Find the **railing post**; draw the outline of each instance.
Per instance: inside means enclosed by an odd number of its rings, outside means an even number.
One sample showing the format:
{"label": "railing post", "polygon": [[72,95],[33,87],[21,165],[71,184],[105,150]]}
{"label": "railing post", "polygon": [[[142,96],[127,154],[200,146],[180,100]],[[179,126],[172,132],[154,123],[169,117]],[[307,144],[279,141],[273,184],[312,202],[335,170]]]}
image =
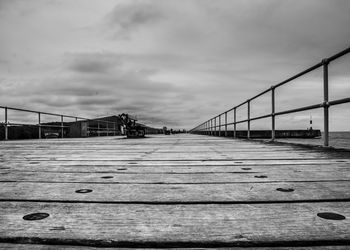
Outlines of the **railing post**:
{"label": "railing post", "polygon": [[247,121],[248,119],[247,124],[247,139],[250,139],[250,100],[248,100],[247,103]]}
{"label": "railing post", "polygon": [[41,114],[42,113],[38,112],[38,132],[39,130],[38,134],[38,138],[41,139]]}
{"label": "railing post", "polygon": [[216,134],[217,131],[216,122],[217,118],[216,120],[217,117],[215,117],[214,120],[214,136],[217,136],[217,132]]}
{"label": "railing post", "polygon": [[210,119],[210,134],[212,137],[213,133],[213,121],[214,120]]}
{"label": "railing post", "polygon": [[272,124],[271,131],[271,140],[274,141],[275,139],[275,88],[273,85],[271,88],[271,102],[272,106],[271,119]]}
{"label": "railing post", "polygon": [[64,138],[63,131],[64,133],[63,122],[63,115],[61,115],[61,138]]}
{"label": "railing post", "polygon": [[237,138],[237,133],[235,132],[237,132],[236,128],[237,130],[236,119],[236,108],[234,108],[234,133],[233,137],[236,138]]}
{"label": "railing post", "polygon": [[87,126],[87,135],[88,137],[91,136],[90,120],[88,119],[86,120]]}
{"label": "railing post", "polygon": [[97,133],[99,137],[100,135],[100,125],[99,120],[97,123],[98,127],[97,128]]}
{"label": "railing post", "polygon": [[5,140],[8,140],[8,110],[6,106],[5,109]]}
{"label": "railing post", "polygon": [[225,137],[227,137],[227,112],[225,112]]}
{"label": "railing post", "polygon": [[324,114],[324,146],[329,146],[329,105],[328,101],[329,96],[328,89],[328,66],[329,62],[328,59],[323,59],[322,64],[323,62],[323,82],[324,98],[323,102]]}
{"label": "railing post", "polygon": [[214,123],[214,119],[212,119],[212,136],[216,135],[214,134],[215,132]]}
{"label": "railing post", "polygon": [[207,135],[210,135],[210,120],[208,120],[207,123]]}
{"label": "railing post", "polygon": [[61,138],[64,138],[64,130],[63,119],[63,115],[61,115]]}
{"label": "railing post", "polygon": [[218,116],[219,120],[219,136],[221,136],[221,114]]}
{"label": "railing post", "polygon": [[113,134],[115,137],[116,133],[116,123],[114,121],[113,126],[113,128],[114,132]]}

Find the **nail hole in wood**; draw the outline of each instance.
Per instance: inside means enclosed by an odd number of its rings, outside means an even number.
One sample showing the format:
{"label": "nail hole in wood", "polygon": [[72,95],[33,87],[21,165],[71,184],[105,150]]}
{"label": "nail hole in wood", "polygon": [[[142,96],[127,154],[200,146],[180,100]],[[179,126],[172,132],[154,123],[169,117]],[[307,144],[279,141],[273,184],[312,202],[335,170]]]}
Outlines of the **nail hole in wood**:
{"label": "nail hole in wood", "polygon": [[66,230],[64,226],[59,226],[57,227],[53,227],[48,230],[52,231],[56,231],[57,229],[57,231]]}
{"label": "nail hole in wood", "polygon": [[295,190],[291,188],[278,188],[275,190],[282,192],[292,192]]}
{"label": "nail hole in wood", "polygon": [[102,176],[101,178],[106,179],[110,179],[115,177],[112,176]]}
{"label": "nail hole in wood", "polygon": [[80,189],[75,191],[77,193],[89,193],[93,191],[90,189]]}
{"label": "nail hole in wood", "polygon": [[23,216],[23,219],[26,220],[41,220],[46,218],[50,216],[49,215],[48,213],[34,213],[30,214]]}
{"label": "nail hole in wood", "polygon": [[253,176],[256,178],[269,178],[265,175],[255,175],[257,176]]}
{"label": "nail hole in wood", "polygon": [[346,217],[340,214],[329,212],[325,212],[321,213],[318,213],[317,216],[324,219],[331,220],[342,220],[346,219]]}
{"label": "nail hole in wood", "polygon": [[251,168],[240,168],[243,170],[251,170]]}

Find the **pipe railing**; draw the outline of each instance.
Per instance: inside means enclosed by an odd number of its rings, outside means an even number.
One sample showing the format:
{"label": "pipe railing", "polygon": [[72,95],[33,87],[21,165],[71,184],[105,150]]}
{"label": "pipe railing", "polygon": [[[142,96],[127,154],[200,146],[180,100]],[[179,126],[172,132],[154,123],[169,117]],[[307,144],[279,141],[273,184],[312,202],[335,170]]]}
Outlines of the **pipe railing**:
{"label": "pipe railing", "polygon": [[[56,129],[60,131],[58,134],[61,134],[61,138],[64,138],[64,131],[71,126],[67,126],[68,123],[81,122],[88,122],[87,130],[90,135],[93,134],[99,136],[106,134],[107,136],[112,135],[114,136],[120,132],[118,129],[118,123],[99,119],[91,119],[77,116],[65,115],[61,114],[38,111],[26,109],[10,107],[0,106],[0,109],[4,109],[4,122],[0,123],[4,128],[4,139],[7,140],[9,139],[9,127],[14,126],[33,126],[38,127],[38,138],[41,139],[42,137],[42,130],[46,128]],[[31,113],[37,114],[37,124],[19,123],[9,122],[9,110]],[[42,115],[46,115],[50,116],[59,117],[60,121],[42,123]],[[72,122],[64,121],[65,117],[66,118],[76,119]],[[94,124],[98,124],[94,126]]]}
{"label": "pipe railing", "polygon": [[[247,138],[250,139],[250,134],[251,130],[250,126],[252,121],[271,117],[271,140],[275,140],[276,134],[275,120],[277,116],[315,109],[319,108],[323,108],[324,146],[329,146],[329,107],[336,105],[347,103],[350,103],[350,97],[329,101],[329,93],[328,89],[329,85],[328,68],[329,64],[335,60],[349,53],[350,53],[350,47],[328,58],[323,59],[322,61],[291,77],[263,91],[249,99],[241,103],[230,109],[225,111],[202,123],[189,131],[191,133],[197,133],[209,135],[217,135],[217,127],[219,130],[219,136],[221,136],[221,127],[224,126],[225,130],[225,137],[228,134],[227,125],[234,125],[233,137],[237,139],[237,124],[243,123],[247,123]],[[275,94],[275,90],[280,87],[321,67],[323,68],[323,99],[321,103],[311,105],[293,109],[276,112]],[[271,113],[255,117],[251,117],[251,104],[253,100],[267,93],[271,93]],[[247,119],[237,121],[237,109],[246,105],[247,107]],[[227,114],[233,110],[233,122],[227,122]],[[221,116],[225,115],[225,123],[221,125]],[[216,124],[217,118],[219,121],[219,125]]]}

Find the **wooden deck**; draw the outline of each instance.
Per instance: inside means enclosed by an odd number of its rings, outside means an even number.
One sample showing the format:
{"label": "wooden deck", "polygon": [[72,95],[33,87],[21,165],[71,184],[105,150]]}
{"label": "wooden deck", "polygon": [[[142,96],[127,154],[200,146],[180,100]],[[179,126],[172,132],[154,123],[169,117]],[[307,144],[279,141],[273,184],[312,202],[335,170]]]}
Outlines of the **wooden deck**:
{"label": "wooden deck", "polygon": [[[350,152],[345,152],[292,146],[196,135],[183,134],[166,136],[150,136],[144,139],[123,139],[119,137],[101,137],[97,138],[9,141],[0,143],[0,249],[42,249],[62,247],[72,250],[78,246],[101,247],[233,247],[282,247],[301,246],[305,249],[350,249]],[[33,213],[47,213],[49,217],[39,220],[23,220],[24,216]],[[337,213],[335,220],[321,218],[319,213]]]}

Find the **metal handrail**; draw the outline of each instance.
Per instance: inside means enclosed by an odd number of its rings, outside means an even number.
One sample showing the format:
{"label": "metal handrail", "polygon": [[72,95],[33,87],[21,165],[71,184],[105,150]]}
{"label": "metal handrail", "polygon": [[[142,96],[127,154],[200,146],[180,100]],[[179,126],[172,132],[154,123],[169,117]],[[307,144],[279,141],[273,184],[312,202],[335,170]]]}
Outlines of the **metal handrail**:
{"label": "metal handrail", "polygon": [[[93,119],[76,116],[66,115],[54,113],[38,111],[34,110],[4,106],[0,106],[0,109],[4,109],[4,122],[1,122],[0,125],[5,126],[5,140],[9,140],[8,131],[8,127],[13,126],[35,126],[39,128],[38,134],[38,138],[41,139],[41,129],[46,127],[47,128],[61,128],[61,137],[64,138],[64,129],[70,127],[63,124],[65,123],[64,118],[74,118],[76,122],[80,121],[93,122],[97,122],[97,127],[90,127],[88,126],[89,129],[94,128],[92,129],[96,132],[99,137],[101,133],[105,133],[108,135],[111,133],[116,136],[116,132],[120,130],[116,129],[117,123],[109,121],[97,119]],[[23,112],[34,113],[38,115],[38,123],[36,124],[14,123],[10,123],[8,117],[8,110],[20,111]],[[41,115],[45,115],[56,116],[61,118],[58,125],[50,125],[41,123]],[[106,127],[100,127],[100,123],[104,124]],[[113,126],[109,126],[110,123]]]}
{"label": "metal handrail", "polygon": [[[197,126],[189,131],[191,133],[199,133],[211,135],[217,135],[217,127],[219,130],[219,136],[221,136],[221,127],[225,126],[225,136],[227,136],[227,125],[234,125],[234,138],[236,138],[236,131],[237,133],[236,125],[240,123],[247,123],[247,138],[250,139],[250,122],[252,121],[271,117],[271,139],[275,141],[275,120],[276,116],[299,112],[313,109],[322,108],[324,109],[324,146],[329,146],[329,107],[332,106],[346,103],[350,103],[350,97],[329,101],[328,84],[328,65],[335,60],[349,53],[350,53],[350,47],[330,57],[324,59],[320,62],[277,84],[276,84],[241,103],[213,117]],[[275,112],[275,89],[276,89],[308,73],[321,67],[323,67],[323,99],[322,103],[302,107],[283,111]],[[251,118],[250,105],[253,100],[271,91],[271,113]],[[236,118],[237,109],[246,104],[247,106],[247,119],[237,121]],[[234,112],[234,122],[227,122],[227,113],[232,111]],[[225,118],[225,123],[221,124],[221,117],[223,114]],[[219,119],[219,125],[215,124],[218,117]]]}

